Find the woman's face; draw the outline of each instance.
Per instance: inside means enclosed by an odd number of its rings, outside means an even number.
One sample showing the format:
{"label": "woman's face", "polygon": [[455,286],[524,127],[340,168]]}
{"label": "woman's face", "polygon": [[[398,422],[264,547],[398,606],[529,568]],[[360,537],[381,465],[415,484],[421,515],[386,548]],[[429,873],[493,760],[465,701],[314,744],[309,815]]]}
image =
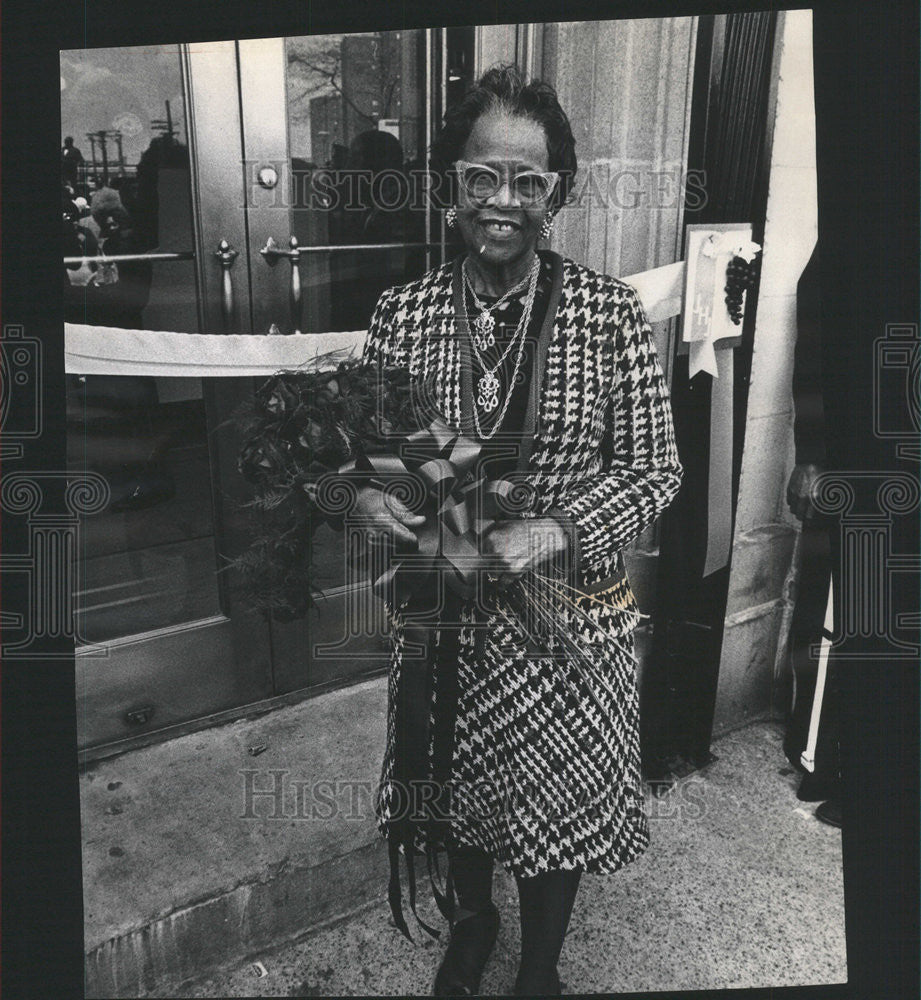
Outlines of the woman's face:
{"label": "woman's face", "polygon": [[[475,258],[493,266],[508,266],[529,258],[539,239],[541,226],[548,210],[547,203],[538,202],[531,205],[521,205],[508,184],[503,183],[496,195],[483,201],[472,200],[459,185],[457,212],[458,227],[466,245]],[[531,120],[503,112],[492,112],[481,116],[475,123],[461,155],[461,160],[493,167],[506,183],[517,173],[525,170],[547,172],[549,167],[546,135],[541,125]]]}

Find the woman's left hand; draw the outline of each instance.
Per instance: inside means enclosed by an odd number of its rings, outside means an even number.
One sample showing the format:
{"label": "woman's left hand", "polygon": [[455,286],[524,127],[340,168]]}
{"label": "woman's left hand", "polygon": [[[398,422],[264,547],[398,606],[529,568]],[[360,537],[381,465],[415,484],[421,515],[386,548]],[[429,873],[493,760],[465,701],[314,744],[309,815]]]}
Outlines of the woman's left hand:
{"label": "woman's left hand", "polygon": [[550,561],[565,552],[569,544],[567,535],[561,524],[553,517],[501,521],[489,531],[484,540],[484,553],[490,567],[490,574],[496,577],[498,588],[504,589],[526,573]]}

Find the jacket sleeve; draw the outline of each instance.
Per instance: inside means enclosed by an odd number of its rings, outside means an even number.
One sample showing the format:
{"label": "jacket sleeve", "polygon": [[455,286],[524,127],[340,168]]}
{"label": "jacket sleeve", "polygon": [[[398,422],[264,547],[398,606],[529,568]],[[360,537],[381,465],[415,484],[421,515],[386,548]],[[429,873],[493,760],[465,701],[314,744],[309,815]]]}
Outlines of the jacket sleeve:
{"label": "jacket sleeve", "polygon": [[362,362],[386,365],[399,365],[407,362],[407,352],[400,338],[400,332],[395,321],[395,313],[392,290],[387,289],[380,296],[371,317],[362,353]]}
{"label": "jacket sleeve", "polygon": [[669,505],[679,489],[683,472],[678,457],[668,390],[658,359],[650,327],[635,291],[628,286],[618,320],[612,324],[615,379],[606,418],[602,448],[604,463],[598,474],[565,486],[550,513],[562,523],[570,538],[572,560],[581,571],[610,571],[620,549],[636,538]]}

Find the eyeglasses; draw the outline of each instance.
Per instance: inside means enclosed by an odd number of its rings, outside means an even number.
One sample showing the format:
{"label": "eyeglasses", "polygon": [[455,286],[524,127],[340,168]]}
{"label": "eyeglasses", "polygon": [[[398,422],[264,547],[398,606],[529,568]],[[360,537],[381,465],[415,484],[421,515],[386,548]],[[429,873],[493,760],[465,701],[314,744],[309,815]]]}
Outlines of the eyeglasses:
{"label": "eyeglasses", "polygon": [[[496,196],[501,189],[503,181],[498,171],[486,165],[458,160],[455,164],[456,171],[462,187],[468,197],[477,201],[486,201]],[[523,205],[530,205],[549,200],[560,178],[559,174],[555,172],[523,171],[512,176],[508,181],[511,192],[517,201]]]}

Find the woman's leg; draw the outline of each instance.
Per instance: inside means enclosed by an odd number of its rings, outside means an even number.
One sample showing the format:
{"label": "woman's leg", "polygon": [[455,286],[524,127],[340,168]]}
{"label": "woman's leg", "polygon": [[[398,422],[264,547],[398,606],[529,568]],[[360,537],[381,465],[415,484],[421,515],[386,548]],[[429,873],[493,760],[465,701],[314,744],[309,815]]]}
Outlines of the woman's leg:
{"label": "woman's leg", "polygon": [[558,870],[527,878],[517,877],[521,924],[521,962],[516,984],[516,993],[525,994],[552,993],[558,987],[557,966],[580,882],[581,870],[567,871]]}
{"label": "woman's leg", "polygon": [[457,896],[460,909],[472,913],[478,913],[489,908],[492,901],[493,859],[488,853],[478,848],[464,845],[459,845],[449,848],[449,862],[452,879]]}
{"label": "woman's leg", "polygon": [[456,846],[449,849],[449,865],[458,903],[451,928],[451,938],[435,979],[434,992],[436,996],[474,995],[478,993],[483,970],[494,946],[498,932],[499,918],[498,910],[492,902],[493,859],[487,852],[472,847]]}

